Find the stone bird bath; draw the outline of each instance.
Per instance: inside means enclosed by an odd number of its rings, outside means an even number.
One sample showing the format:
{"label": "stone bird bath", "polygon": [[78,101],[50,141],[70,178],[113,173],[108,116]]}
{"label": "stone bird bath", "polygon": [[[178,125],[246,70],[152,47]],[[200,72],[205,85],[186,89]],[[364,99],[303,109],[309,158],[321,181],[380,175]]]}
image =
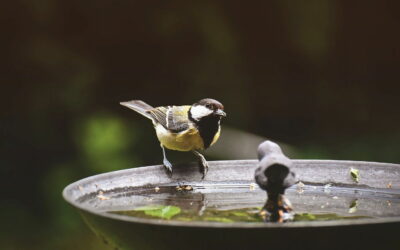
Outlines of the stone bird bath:
{"label": "stone bird bath", "polygon": [[[366,218],[322,221],[299,221],[284,223],[247,222],[185,221],[169,220],[134,217],[121,214],[108,213],[112,211],[128,210],[138,206],[153,204],[160,201],[178,206],[184,209],[193,209],[200,212],[207,208],[230,209],[249,207],[261,207],[266,199],[266,194],[254,182],[254,172],[259,161],[253,160],[211,161],[209,172],[203,181],[196,164],[184,164],[174,166],[173,178],[168,178],[162,165],[142,167],[106,173],[86,178],[71,184],[63,190],[64,199],[78,210],[87,224],[103,241],[114,249],[396,249],[400,249],[400,165],[383,163],[348,161],[320,160],[293,160],[292,168],[300,182],[287,189],[286,194],[292,203],[296,214],[309,212],[367,216]],[[180,192],[174,188],[182,184],[190,186],[190,191]],[[358,183],[350,174],[351,169],[358,169],[359,176]]]}

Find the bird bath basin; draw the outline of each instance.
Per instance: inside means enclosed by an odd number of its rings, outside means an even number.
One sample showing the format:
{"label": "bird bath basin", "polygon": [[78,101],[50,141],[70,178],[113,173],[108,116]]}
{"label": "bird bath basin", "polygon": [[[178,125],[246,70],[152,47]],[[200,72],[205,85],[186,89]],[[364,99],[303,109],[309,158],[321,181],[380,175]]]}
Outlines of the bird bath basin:
{"label": "bird bath basin", "polygon": [[[159,165],[111,172],[86,178],[71,184],[64,189],[63,196],[70,204],[78,209],[89,227],[107,244],[116,249],[295,249],[371,249],[400,247],[400,240],[398,236],[400,228],[400,165],[383,163],[347,161],[315,160],[294,160],[292,169],[297,175],[300,182],[286,191],[287,196],[292,203],[297,216],[295,221],[286,223],[267,223],[257,220],[256,210],[263,206],[267,196],[254,182],[254,174],[258,161],[254,160],[241,160],[239,161],[211,161],[207,177],[203,180],[196,164],[175,165],[172,179],[167,176],[163,167]],[[180,208],[171,217],[163,218],[146,215],[139,216],[138,208],[161,205]],[[358,183],[350,174],[351,169],[357,169],[359,174]],[[242,219],[243,212],[252,215]]]}

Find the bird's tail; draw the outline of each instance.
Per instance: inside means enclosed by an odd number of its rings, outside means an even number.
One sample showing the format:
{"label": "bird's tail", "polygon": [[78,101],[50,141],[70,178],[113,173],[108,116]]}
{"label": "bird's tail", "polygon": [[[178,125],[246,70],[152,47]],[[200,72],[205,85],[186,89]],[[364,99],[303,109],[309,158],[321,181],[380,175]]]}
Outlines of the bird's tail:
{"label": "bird's tail", "polygon": [[152,116],[146,111],[148,111],[154,108],[141,100],[132,100],[130,101],[124,102],[120,102],[120,104],[131,109],[148,118],[149,119],[153,120]]}

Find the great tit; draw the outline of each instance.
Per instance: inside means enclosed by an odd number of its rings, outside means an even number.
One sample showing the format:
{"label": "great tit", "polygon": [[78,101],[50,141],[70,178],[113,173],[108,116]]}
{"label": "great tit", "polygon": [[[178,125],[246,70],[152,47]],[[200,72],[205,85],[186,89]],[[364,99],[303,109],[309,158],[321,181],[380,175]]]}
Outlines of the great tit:
{"label": "great tit", "polygon": [[205,150],[216,142],[220,135],[220,124],[221,118],[226,116],[223,105],[214,99],[206,98],[197,102],[192,105],[174,106],[169,106],[153,107],[140,100],[135,100],[119,103],[127,107],[152,120],[163,154],[163,164],[171,176],[172,172],[172,165],[166,157],[165,148],[180,151],[192,151],[199,159],[201,165],[204,178],[208,170],[208,164],[204,156],[197,150]]}

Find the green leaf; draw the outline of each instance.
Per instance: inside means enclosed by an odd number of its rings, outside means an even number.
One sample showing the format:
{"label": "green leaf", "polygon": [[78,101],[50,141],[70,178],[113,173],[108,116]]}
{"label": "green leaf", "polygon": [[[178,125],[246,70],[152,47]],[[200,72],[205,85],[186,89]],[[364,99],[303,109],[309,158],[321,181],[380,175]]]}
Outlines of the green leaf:
{"label": "green leaf", "polygon": [[357,183],[359,182],[359,170],[354,168],[351,168],[350,171],[351,178]]}
{"label": "green leaf", "polygon": [[233,216],[242,217],[248,217],[249,215],[250,214],[242,211],[234,211],[231,213]]}
{"label": "green leaf", "polygon": [[147,215],[164,219],[170,219],[181,212],[181,210],[179,207],[173,206],[143,206],[145,207],[140,207],[135,209],[135,211],[142,211]]}
{"label": "green leaf", "polygon": [[297,221],[312,221],[316,220],[316,216],[312,214],[308,213],[298,213],[300,214],[295,214],[294,220]]}
{"label": "green leaf", "polygon": [[300,213],[299,214],[295,214],[294,221],[328,221],[337,220],[356,219],[370,218],[372,217],[364,216],[342,216],[334,213],[320,214]]}
{"label": "green leaf", "polygon": [[356,198],[355,200],[353,200],[349,207],[348,213],[355,213],[357,211],[358,201]]}
{"label": "green leaf", "polygon": [[207,221],[221,222],[226,223],[230,223],[234,222],[233,220],[223,217],[205,217],[204,220]]}

